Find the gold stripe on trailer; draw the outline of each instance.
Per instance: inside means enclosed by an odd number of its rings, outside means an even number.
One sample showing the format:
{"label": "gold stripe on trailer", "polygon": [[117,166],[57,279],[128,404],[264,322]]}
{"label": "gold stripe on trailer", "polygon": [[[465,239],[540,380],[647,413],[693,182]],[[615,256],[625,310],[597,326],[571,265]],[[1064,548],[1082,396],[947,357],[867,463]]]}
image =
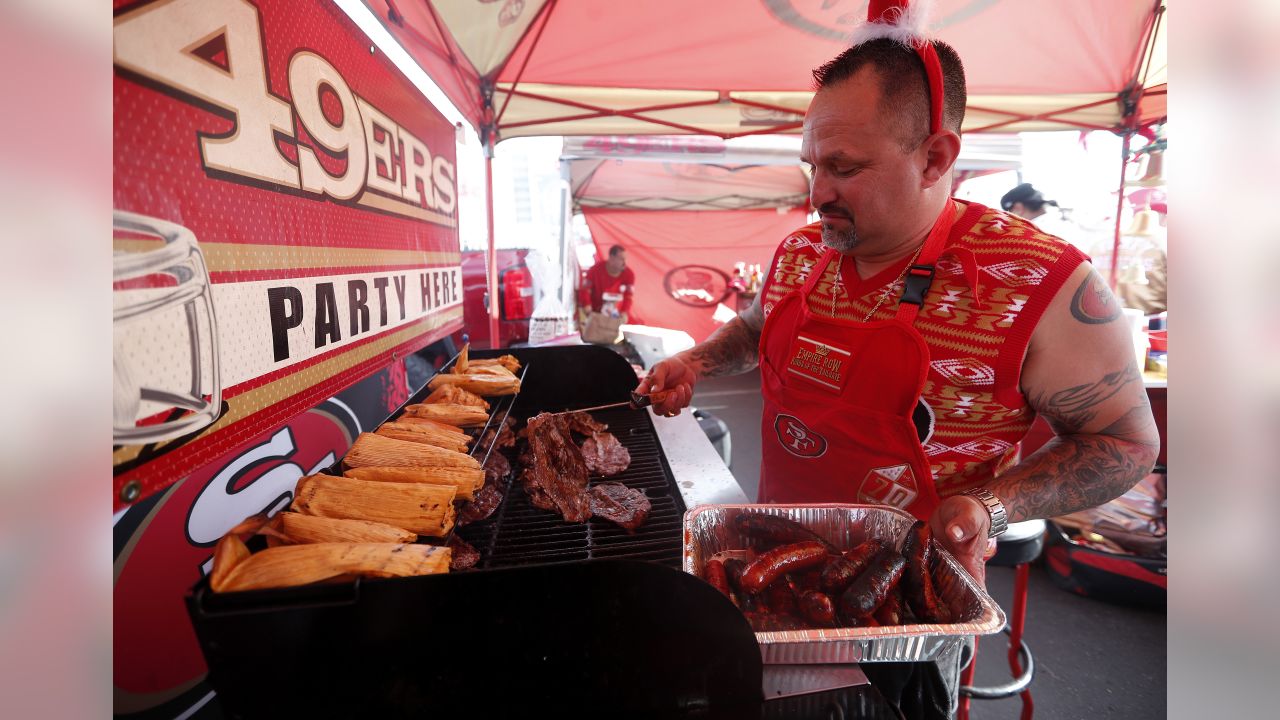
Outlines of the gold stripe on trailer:
{"label": "gold stripe on trailer", "polygon": [[[374,341],[347,350],[336,356],[238,395],[227,400],[228,410],[212,425],[201,432],[199,438],[215,432],[294,395],[304,392],[332,377],[416,337],[462,317],[464,310],[459,306],[430,317],[423,318]],[[135,459],[145,446],[141,445],[122,446],[113,452],[112,463],[116,465]]]}
{"label": "gold stripe on trailer", "polygon": [[[309,247],[251,244],[217,243],[199,243],[209,272],[222,272],[331,268],[377,268],[393,266],[447,266],[461,264],[461,253],[449,251],[385,250],[358,248]],[[157,249],[163,242],[159,240],[113,239],[113,249],[126,252],[141,252]]]}

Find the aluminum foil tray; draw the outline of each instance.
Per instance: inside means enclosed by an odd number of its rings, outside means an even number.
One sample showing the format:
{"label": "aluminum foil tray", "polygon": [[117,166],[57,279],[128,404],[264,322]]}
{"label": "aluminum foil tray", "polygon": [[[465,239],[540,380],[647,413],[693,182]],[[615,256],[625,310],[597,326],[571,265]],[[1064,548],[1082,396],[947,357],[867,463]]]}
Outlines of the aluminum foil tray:
{"label": "aluminum foil tray", "polygon": [[[939,576],[938,591],[961,621],[949,624],[919,624],[862,628],[835,628],[755,633],[765,664],[896,662],[940,660],[958,653],[967,636],[995,634],[1005,626],[1005,613],[947,551],[940,548],[934,555],[935,578]],[[882,506],[828,504],[824,505],[703,505],[685,512],[683,570],[698,576],[705,560],[719,551],[750,548],[755,542],[737,532],[730,522],[740,510],[751,510],[784,516],[814,530],[843,552],[872,537],[891,541],[899,547],[915,518],[900,510]]]}

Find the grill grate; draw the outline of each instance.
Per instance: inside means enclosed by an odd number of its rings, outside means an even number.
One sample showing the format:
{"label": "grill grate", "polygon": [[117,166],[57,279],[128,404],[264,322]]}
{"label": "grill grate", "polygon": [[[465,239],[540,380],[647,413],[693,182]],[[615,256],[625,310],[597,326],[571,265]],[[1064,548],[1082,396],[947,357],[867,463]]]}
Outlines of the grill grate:
{"label": "grill grate", "polygon": [[685,509],[649,417],[645,412],[623,409],[592,412],[597,421],[605,423],[631,455],[631,464],[623,473],[609,478],[591,476],[590,485],[612,480],[645,492],[652,506],[648,520],[632,534],[608,520],[593,518],[585,523],[567,523],[556,513],[533,506],[518,479],[513,479],[505,501],[491,518],[456,529],[457,534],[477,549],[481,556],[476,568],[494,568],[520,565],[621,558],[653,561],[679,569],[682,561],[682,520]]}

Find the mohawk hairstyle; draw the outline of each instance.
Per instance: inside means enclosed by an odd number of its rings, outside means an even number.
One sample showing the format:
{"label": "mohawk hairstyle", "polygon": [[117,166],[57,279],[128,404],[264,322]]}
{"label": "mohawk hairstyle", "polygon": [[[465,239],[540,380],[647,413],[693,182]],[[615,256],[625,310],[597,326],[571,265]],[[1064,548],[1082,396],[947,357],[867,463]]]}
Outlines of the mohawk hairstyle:
{"label": "mohawk hairstyle", "polygon": [[[816,90],[840,84],[868,65],[876,71],[882,95],[880,110],[893,120],[904,148],[910,150],[918,146],[929,134],[929,106],[928,83],[923,63],[911,45],[891,37],[878,37],[849,48],[836,57],[813,71]],[[962,126],[967,98],[966,83],[962,62],[952,47],[941,41],[932,41],[942,67],[944,90],[943,127],[959,134]]]}

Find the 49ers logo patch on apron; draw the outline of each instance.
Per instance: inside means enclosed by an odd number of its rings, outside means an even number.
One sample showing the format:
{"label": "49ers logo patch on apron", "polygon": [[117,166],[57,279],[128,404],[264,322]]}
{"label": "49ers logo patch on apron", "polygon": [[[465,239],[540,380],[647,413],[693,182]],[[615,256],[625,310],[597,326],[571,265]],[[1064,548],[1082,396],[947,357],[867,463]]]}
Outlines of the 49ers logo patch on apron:
{"label": "49ers logo patch on apron", "polygon": [[873,504],[889,505],[900,508],[907,508],[918,497],[918,487],[911,467],[907,464],[896,465],[872,469],[865,477],[859,490],[859,499]]}
{"label": "49ers logo patch on apron", "polygon": [[849,362],[851,355],[849,351],[799,334],[792,343],[786,367],[787,372],[809,380],[835,392],[842,390],[847,379]]}
{"label": "49ers logo patch on apron", "polygon": [[774,427],[779,441],[786,450],[792,454],[804,458],[818,458],[827,451],[827,440],[820,435],[810,430],[804,423],[794,416],[786,414],[778,414],[775,420]]}

